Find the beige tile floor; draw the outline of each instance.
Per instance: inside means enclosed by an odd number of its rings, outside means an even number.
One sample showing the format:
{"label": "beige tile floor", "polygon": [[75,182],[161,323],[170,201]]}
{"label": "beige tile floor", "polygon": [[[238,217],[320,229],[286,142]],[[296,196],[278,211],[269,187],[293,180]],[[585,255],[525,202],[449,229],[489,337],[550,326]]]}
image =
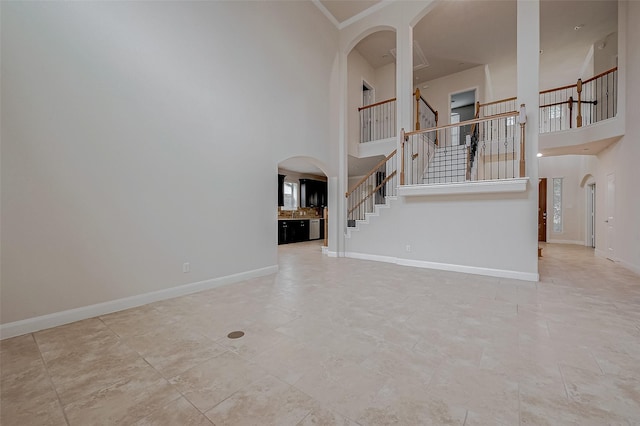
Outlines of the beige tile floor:
{"label": "beige tile floor", "polygon": [[[381,263],[323,257],[317,242],[280,246],[280,270],[277,274],[1,341],[1,425],[96,425],[105,424],[150,425],[423,425],[640,425],[640,277],[609,261],[594,257],[592,250],[577,246],[547,245],[540,263],[541,282],[534,283],[404,267]],[[244,330],[246,336],[232,341],[225,336],[233,330]]]}

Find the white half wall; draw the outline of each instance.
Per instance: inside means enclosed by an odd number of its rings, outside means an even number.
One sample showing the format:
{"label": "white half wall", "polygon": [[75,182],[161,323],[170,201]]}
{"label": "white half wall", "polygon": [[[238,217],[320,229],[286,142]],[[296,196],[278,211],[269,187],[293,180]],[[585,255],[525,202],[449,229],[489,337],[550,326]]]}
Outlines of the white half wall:
{"label": "white half wall", "polygon": [[[1,2],[2,73],[1,88],[2,129],[1,198],[1,324],[10,323],[157,292],[252,271],[272,272],[277,263],[277,190],[275,171],[280,160],[294,156],[309,156],[329,165],[338,164],[337,152],[335,96],[338,32],[311,2]],[[183,263],[190,263],[190,273],[182,273]]]}
{"label": "white half wall", "polygon": [[529,241],[530,228],[529,219],[523,212],[530,207],[528,191],[521,193],[399,197],[391,202],[389,209],[380,209],[380,214],[369,218],[369,223],[360,225],[358,231],[351,231],[351,236],[346,241],[346,251],[352,256],[382,260],[393,259],[395,263],[530,280],[538,280],[537,259],[534,252],[535,247]]}

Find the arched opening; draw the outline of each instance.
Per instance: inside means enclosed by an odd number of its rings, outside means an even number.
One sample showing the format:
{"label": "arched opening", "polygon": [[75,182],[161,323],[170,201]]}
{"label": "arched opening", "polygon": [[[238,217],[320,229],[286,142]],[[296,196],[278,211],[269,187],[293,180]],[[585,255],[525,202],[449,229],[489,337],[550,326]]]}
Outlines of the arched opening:
{"label": "arched opening", "polygon": [[328,247],[328,208],[329,204],[327,168],[322,162],[310,157],[297,156],[286,159],[278,163],[278,245],[302,244],[318,248],[320,253],[320,248]]}
{"label": "arched opening", "polygon": [[[396,31],[390,27],[377,27],[369,29],[361,35],[359,41],[355,41],[347,56],[347,148],[348,154],[347,165],[348,183],[347,187],[348,193],[386,156],[395,149],[397,133],[396,70]],[[363,191],[374,191],[376,185],[371,185]]]}

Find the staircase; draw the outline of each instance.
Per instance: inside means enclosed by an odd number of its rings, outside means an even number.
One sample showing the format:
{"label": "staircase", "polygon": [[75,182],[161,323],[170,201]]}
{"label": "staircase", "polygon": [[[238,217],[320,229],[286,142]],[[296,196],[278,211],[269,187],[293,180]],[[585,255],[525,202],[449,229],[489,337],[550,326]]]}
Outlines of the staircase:
{"label": "staircase", "polygon": [[423,176],[423,183],[428,184],[457,182],[465,182],[467,163],[467,147],[464,145],[455,145],[457,146],[436,147],[434,158],[429,163]]}

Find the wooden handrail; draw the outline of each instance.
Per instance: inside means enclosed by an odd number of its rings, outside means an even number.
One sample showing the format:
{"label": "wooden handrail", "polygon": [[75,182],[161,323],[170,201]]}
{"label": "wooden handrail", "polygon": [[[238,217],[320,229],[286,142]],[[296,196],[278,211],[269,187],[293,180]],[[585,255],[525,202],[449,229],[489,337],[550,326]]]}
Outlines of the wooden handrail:
{"label": "wooden handrail", "polygon": [[442,130],[455,127],[459,127],[496,119],[509,117],[516,116],[520,113],[517,111],[512,111],[508,112],[494,115],[489,118],[480,118],[464,121],[457,123],[446,125],[434,127],[427,129],[405,133],[405,137],[411,136],[417,134],[427,133],[435,131]]}
{"label": "wooden handrail", "polygon": [[563,90],[576,87],[576,84],[570,84],[572,85],[568,85],[551,89],[543,90],[545,91],[540,91],[539,94],[544,94],[549,93],[554,91]]}
{"label": "wooden handrail", "polygon": [[355,189],[368,179],[371,175],[377,171],[379,167],[380,167],[396,154],[397,149],[394,149],[389,155],[379,162],[376,166],[371,169],[369,173],[362,178],[357,184],[353,186],[351,190],[348,191],[345,195],[345,197],[347,197],[352,193],[356,190]]}
{"label": "wooden handrail", "polygon": [[359,111],[377,106],[387,103],[391,102],[396,101],[396,99],[395,97],[390,99],[382,101],[376,103],[361,107],[358,108],[358,112]]}
{"label": "wooden handrail", "polygon": [[614,72],[618,70],[618,67],[613,67],[615,68],[610,69],[599,74],[588,79],[583,81],[582,83],[585,84],[590,82],[598,78],[602,77],[607,74]]}
{"label": "wooden handrail", "polygon": [[[422,95],[420,95],[419,98],[420,99],[424,102],[431,111],[435,114],[437,113],[436,111]],[[416,89],[416,93],[415,91],[413,94],[414,97],[419,90],[420,89]]]}
{"label": "wooden handrail", "polygon": [[348,214],[350,214],[370,197],[384,185],[392,178],[394,177],[397,171],[394,170],[394,171],[387,176],[383,181],[370,192],[357,204],[355,206],[348,210]]}
{"label": "wooden handrail", "polygon": [[500,103],[505,102],[513,101],[517,99],[517,97],[513,97],[511,98],[507,98],[500,100],[490,102],[482,104],[478,103],[479,104],[479,108]]}
{"label": "wooden handrail", "polygon": [[543,108],[553,106],[561,105],[567,103],[577,103],[577,101],[572,99],[574,98],[572,97],[569,98],[571,99],[564,101],[558,102],[542,105],[539,106],[539,108]]}

